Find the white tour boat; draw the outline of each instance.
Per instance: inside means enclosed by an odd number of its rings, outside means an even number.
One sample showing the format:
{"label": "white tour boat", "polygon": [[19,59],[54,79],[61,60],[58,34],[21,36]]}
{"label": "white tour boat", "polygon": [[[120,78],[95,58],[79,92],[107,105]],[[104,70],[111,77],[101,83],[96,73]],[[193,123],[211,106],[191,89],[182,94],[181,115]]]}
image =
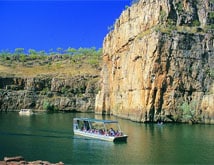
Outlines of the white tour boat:
{"label": "white tour boat", "polygon": [[97,139],[115,142],[119,142],[121,141],[126,142],[128,136],[123,133],[120,128],[118,121],[110,120],[102,120],[86,118],[74,118],[73,121],[73,130],[75,135],[79,135]]}
{"label": "white tour boat", "polygon": [[32,109],[21,109],[19,112],[20,115],[32,115],[33,113]]}

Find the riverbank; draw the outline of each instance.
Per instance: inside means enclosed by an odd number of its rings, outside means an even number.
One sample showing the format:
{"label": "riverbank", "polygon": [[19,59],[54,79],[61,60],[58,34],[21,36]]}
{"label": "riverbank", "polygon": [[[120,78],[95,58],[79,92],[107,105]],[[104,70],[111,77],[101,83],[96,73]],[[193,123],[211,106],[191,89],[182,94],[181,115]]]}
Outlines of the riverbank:
{"label": "riverbank", "polygon": [[25,164],[32,165],[37,165],[41,164],[46,165],[64,165],[64,163],[62,162],[55,163],[51,163],[47,161],[38,160],[34,161],[27,161],[21,156],[17,156],[13,157],[4,157],[4,160],[2,161],[0,161],[0,165],[27,165]]}
{"label": "riverbank", "polygon": [[95,103],[95,97],[98,90],[99,73],[101,69],[100,63],[102,50],[96,50],[93,48],[89,49],[74,50],[74,54],[65,53],[61,54],[59,53],[48,55],[36,53],[33,57],[29,54],[9,54],[3,55],[0,51],[0,111],[8,111],[19,110],[23,108],[40,110],[63,111],[70,111],[93,112]]}

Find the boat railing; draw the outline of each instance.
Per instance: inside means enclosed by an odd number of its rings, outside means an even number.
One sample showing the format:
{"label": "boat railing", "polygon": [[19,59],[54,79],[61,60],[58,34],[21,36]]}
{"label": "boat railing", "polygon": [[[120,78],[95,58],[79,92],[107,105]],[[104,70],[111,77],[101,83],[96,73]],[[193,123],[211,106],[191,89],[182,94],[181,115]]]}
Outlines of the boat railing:
{"label": "boat railing", "polygon": [[114,130],[113,128],[107,129],[102,129],[92,128],[86,129],[85,127],[81,128],[78,127],[78,125],[74,124],[74,129],[85,133],[95,134],[99,135],[112,136],[123,136],[123,132],[120,130]]}

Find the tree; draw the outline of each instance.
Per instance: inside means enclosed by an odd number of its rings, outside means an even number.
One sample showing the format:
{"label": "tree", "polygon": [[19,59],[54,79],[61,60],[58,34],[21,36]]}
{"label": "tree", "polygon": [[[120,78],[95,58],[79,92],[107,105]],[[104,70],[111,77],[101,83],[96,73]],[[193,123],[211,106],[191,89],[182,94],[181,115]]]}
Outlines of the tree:
{"label": "tree", "polygon": [[74,48],[69,47],[66,51],[69,55],[72,55],[76,53],[78,51]]}
{"label": "tree", "polygon": [[39,51],[40,56],[41,55],[45,55],[45,51],[44,50],[40,50],[42,51]]}
{"label": "tree", "polygon": [[58,47],[57,50],[59,54],[63,54],[63,48]]}
{"label": "tree", "polygon": [[197,102],[193,101],[192,102],[188,104],[189,103],[185,101],[180,107],[180,109],[181,109],[183,113],[183,117],[185,121],[190,122],[190,121],[192,122],[196,122],[195,116],[196,114],[196,110],[195,112],[196,107],[196,103]]}
{"label": "tree", "polygon": [[1,50],[0,55],[5,57],[11,55],[10,50],[8,49],[4,50]]}
{"label": "tree", "polygon": [[18,55],[24,54],[24,48],[16,48],[15,50],[15,54]]}
{"label": "tree", "polygon": [[28,52],[30,55],[36,55],[37,54],[36,50],[32,49],[29,49]]}
{"label": "tree", "polygon": [[89,56],[94,55],[96,52],[96,47],[87,48],[83,48],[81,46],[78,50],[78,52],[80,55],[84,55]]}
{"label": "tree", "polygon": [[51,48],[50,50],[49,48],[49,53],[50,55],[54,55],[55,53],[53,48]]}

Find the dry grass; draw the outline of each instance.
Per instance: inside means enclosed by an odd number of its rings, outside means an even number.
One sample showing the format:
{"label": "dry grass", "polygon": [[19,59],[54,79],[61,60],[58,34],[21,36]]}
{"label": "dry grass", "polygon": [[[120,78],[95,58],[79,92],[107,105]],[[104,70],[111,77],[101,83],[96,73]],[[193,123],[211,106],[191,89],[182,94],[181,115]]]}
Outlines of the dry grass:
{"label": "dry grass", "polygon": [[20,77],[33,77],[41,75],[47,75],[59,77],[66,76],[70,77],[71,76],[83,74],[98,74],[98,68],[96,68],[89,64],[85,63],[83,62],[85,61],[81,61],[81,63],[73,63],[68,60],[60,61],[54,62],[50,64],[40,65],[39,64],[30,66],[25,65],[25,63],[15,63],[8,65],[6,65],[3,63],[0,64],[0,76],[6,76],[10,75]]}

